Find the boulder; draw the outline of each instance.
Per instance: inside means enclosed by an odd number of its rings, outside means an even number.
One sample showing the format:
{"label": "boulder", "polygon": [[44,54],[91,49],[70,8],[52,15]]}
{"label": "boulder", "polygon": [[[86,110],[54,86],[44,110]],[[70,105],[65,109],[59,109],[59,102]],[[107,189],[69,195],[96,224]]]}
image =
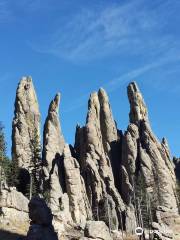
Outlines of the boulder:
{"label": "boulder", "polygon": [[85,232],[85,237],[87,237],[91,239],[97,239],[106,240],[110,240],[112,239],[108,228],[106,224],[102,221],[88,221],[86,225]]}
{"label": "boulder", "polygon": [[16,190],[16,188],[6,188],[2,190],[1,189],[0,204],[0,226],[1,230],[10,231],[15,233],[26,234],[27,231],[29,226],[28,205],[28,199],[21,193]]}
{"label": "boulder", "polygon": [[16,211],[20,211],[28,213],[28,204],[29,200],[20,192],[17,191],[16,188],[12,187],[13,188],[8,188],[1,190],[0,205],[1,209],[2,207],[7,208],[12,208],[18,210]]}

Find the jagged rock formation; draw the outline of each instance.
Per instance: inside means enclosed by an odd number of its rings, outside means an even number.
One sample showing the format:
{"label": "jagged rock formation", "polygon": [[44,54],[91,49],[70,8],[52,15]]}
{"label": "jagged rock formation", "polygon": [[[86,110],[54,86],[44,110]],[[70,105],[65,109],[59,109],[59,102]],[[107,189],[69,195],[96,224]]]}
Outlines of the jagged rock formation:
{"label": "jagged rock formation", "polygon": [[[117,130],[112,114],[108,100],[108,98],[104,90],[100,89],[98,93],[91,94],[89,101],[87,118],[86,122],[86,126],[82,128],[77,127],[75,148],[77,153],[77,157],[81,167],[81,171],[85,181],[87,193],[94,217],[97,221],[98,219],[103,220],[109,225],[110,220],[112,229],[117,229],[122,223],[122,213],[125,209],[125,206],[118,191],[115,186],[114,182],[114,178],[112,170],[110,158],[111,154],[111,142],[116,141],[117,139]],[[111,205],[111,208],[105,206],[108,201],[108,206]],[[108,220],[108,215],[110,215],[112,219]]]}
{"label": "jagged rock formation", "polygon": [[[15,167],[14,169],[15,171],[13,174],[18,176],[18,182],[15,187],[25,195],[29,186],[34,164],[35,149],[41,149],[40,142],[40,115],[38,103],[35,91],[31,77],[23,77],[20,82],[17,89],[16,96],[15,104],[14,117],[12,125],[12,160]],[[39,178],[39,170],[37,167],[36,174],[34,179],[38,184]],[[40,164],[36,163],[36,167]]]}
{"label": "jagged rock formation", "polygon": [[[28,233],[27,240],[62,238],[63,239],[98,239],[111,240],[115,235],[121,238],[123,229],[129,234],[134,234],[135,227],[142,226],[144,218],[141,214],[141,202],[145,200],[147,204],[148,226],[152,221],[152,227],[167,239],[172,237],[171,227],[179,221],[178,215],[176,191],[176,179],[167,140],[163,138],[161,142],[156,138],[150,126],[146,104],[135,82],[129,84],[127,91],[130,104],[129,125],[124,133],[117,129],[106,92],[102,89],[90,95],[86,123],[84,127],[77,126],[74,147],[67,145],[62,134],[59,116],[59,110],[60,94],[57,94],[50,104],[44,128],[43,137],[42,170],[41,168],[42,193],[48,205],[48,208],[43,199],[33,198],[29,205],[29,211],[32,222]],[[31,143],[34,138],[34,133],[38,134],[38,145],[40,141],[39,126],[40,116],[36,97],[31,78],[23,78],[18,87],[15,105],[15,116],[13,122],[12,146],[13,160],[17,162],[19,167],[29,171],[31,166],[32,152]],[[166,226],[168,234],[161,233]],[[176,160],[176,174],[177,172],[179,160]],[[6,192],[4,199],[10,199]],[[57,230],[57,237],[53,232]]]}
{"label": "jagged rock formation", "polygon": [[[122,175],[122,185],[121,189],[123,194],[123,199],[129,204],[131,204],[133,197],[140,197],[132,194],[132,193],[137,191],[138,179],[144,180],[144,187],[141,182],[141,189],[145,188],[145,190],[150,198],[153,205],[154,211],[156,211],[156,215],[158,215],[161,208],[168,214],[169,220],[177,217],[176,181],[173,164],[171,160],[169,149],[166,139],[164,137],[161,144],[153,133],[151,129],[148,117],[148,112],[142,96],[135,82],[133,82],[128,87],[128,94],[130,105],[130,123],[123,137],[122,152],[122,167],[125,168]],[[158,229],[162,229],[163,224],[168,224],[163,222],[163,218],[152,218],[162,226]],[[124,194],[124,192],[124,184],[128,185]],[[136,214],[137,209],[132,208],[132,209]],[[125,170],[127,170],[128,178]],[[123,177],[126,173],[126,178]]]}
{"label": "jagged rock formation", "polygon": [[49,193],[49,205],[53,213],[60,216],[68,221],[71,221],[71,217],[75,223],[84,227],[87,219],[91,219],[92,215],[87,196],[84,181],[80,173],[79,164],[76,159],[72,157],[71,152],[68,145],[66,144],[63,136],[61,130],[58,111],[60,99],[60,95],[58,93],[54,99],[51,103],[49,108],[48,115],[44,128],[44,132],[43,159],[43,163],[44,185],[45,194]]}
{"label": "jagged rock formation", "polygon": [[[175,196],[175,189],[176,181],[172,162],[170,156],[168,145],[165,139],[163,139],[162,143],[159,142],[153,133],[150,126],[148,118],[147,109],[141,94],[136,84],[132,82],[128,87],[128,95],[130,103],[131,108],[130,115],[130,127],[127,131],[126,136],[130,134],[132,142],[131,146],[127,140],[125,142],[125,148],[127,144],[132,153],[134,149],[134,154],[128,154],[128,151],[125,151],[127,155],[127,160],[125,164],[129,162],[130,170],[129,168],[130,181],[134,177],[136,172],[141,171],[143,175],[148,192],[157,193],[157,200],[159,205],[166,207],[175,211],[177,211],[177,202]],[[132,129],[134,130],[135,136],[132,136]]]}
{"label": "jagged rock formation", "polygon": [[43,138],[43,153],[42,157],[43,161],[43,170],[44,190],[46,195],[48,199],[49,205],[53,213],[54,214],[59,215],[60,210],[65,210],[60,212],[66,212],[66,218],[68,218],[69,209],[67,209],[69,205],[67,193],[66,195],[65,190],[65,176],[63,162],[63,156],[62,158],[63,150],[65,145],[65,141],[61,131],[61,128],[59,118],[59,110],[60,94],[57,94],[50,104],[49,108],[48,113],[44,127]]}
{"label": "jagged rock formation", "polygon": [[28,170],[31,164],[32,154],[31,143],[34,139],[36,133],[39,137],[39,146],[40,144],[40,115],[38,103],[35,91],[31,77],[23,77],[20,82],[17,89],[16,96],[15,104],[14,117],[12,127],[12,154],[13,160],[17,162],[19,168],[23,168]]}

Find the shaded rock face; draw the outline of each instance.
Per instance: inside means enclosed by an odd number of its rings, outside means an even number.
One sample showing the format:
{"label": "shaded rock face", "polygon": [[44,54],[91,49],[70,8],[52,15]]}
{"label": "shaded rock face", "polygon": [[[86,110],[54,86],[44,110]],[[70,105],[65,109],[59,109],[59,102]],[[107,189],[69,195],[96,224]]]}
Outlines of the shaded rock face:
{"label": "shaded rock face", "polygon": [[31,164],[32,158],[32,152],[31,143],[34,139],[35,135],[37,135],[37,143],[40,148],[40,115],[38,103],[37,98],[31,77],[23,77],[20,82],[17,89],[16,96],[15,104],[14,117],[12,127],[12,155],[13,161],[15,161],[20,168],[25,169],[29,171],[29,168]]}
{"label": "shaded rock face", "polygon": [[63,161],[63,156],[62,158],[63,150],[65,145],[65,141],[61,131],[61,128],[59,118],[59,110],[60,94],[57,94],[50,104],[47,118],[44,126],[43,139],[43,153],[42,157],[43,161],[43,174],[44,186],[44,190],[48,196],[49,205],[53,213],[59,212],[63,199],[63,194],[65,191],[65,179]]}
{"label": "shaded rock face", "polygon": [[52,222],[53,217],[51,211],[48,207],[43,199],[36,197],[37,198],[32,198],[29,204],[29,216],[31,220],[31,224],[27,235],[26,240],[58,240],[57,234],[55,232],[53,227]]}
{"label": "shaded rock face", "polygon": [[180,158],[174,158],[173,160],[175,167],[175,171],[176,177],[180,183]]}
{"label": "shaded rock face", "polygon": [[[118,136],[116,127],[115,122],[113,118],[108,99],[107,95],[103,89],[100,89],[98,93],[91,94],[89,101],[87,118],[86,122],[86,126],[82,128],[77,127],[75,148],[77,153],[77,157],[80,164],[82,174],[84,178],[86,186],[87,193],[89,200],[90,205],[92,209],[94,218],[97,220],[102,218],[101,213],[99,210],[102,202],[111,195],[111,200],[113,209],[109,208],[109,211],[114,215],[113,218],[118,220],[113,228],[117,229],[120,224],[121,212],[125,210],[124,204],[119,193],[115,186],[113,173],[111,165],[111,142],[117,141]],[[105,215],[108,215],[107,211]]]}

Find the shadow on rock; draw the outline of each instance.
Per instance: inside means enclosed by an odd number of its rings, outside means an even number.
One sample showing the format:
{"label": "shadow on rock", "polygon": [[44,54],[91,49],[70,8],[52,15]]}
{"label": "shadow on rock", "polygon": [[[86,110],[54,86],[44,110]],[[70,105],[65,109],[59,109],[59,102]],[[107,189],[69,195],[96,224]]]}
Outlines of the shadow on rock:
{"label": "shadow on rock", "polygon": [[23,240],[26,238],[23,236],[18,234],[3,230],[0,229],[0,239],[5,240]]}
{"label": "shadow on rock", "polygon": [[29,204],[29,216],[31,220],[30,227],[27,235],[26,240],[58,240],[57,234],[55,233],[54,228],[52,224],[52,221],[53,217],[50,209],[47,205],[44,199],[37,197],[33,197],[35,198],[32,198]]}

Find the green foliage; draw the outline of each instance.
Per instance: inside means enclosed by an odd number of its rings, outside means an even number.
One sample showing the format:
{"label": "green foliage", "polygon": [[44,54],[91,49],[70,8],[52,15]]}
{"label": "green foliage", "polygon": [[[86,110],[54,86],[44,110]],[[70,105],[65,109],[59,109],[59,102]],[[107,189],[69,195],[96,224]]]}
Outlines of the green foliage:
{"label": "green foliage", "polygon": [[133,203],[135,207],[137,221],[139,226],[149,228],[150,222],[150,211],[152,211],[148,208],[152,207],[150,205],[149,195],[147,193],[145,181],[144,177],[141,172],[140,170],[135,178],[134,185],[134,189],[135,193],[134,196]]}
{"label": "green foliage", "polygon": [[8,182],[9,187],[10,186],[16,186],[16,188],[19,184],[19,172],[20,170],[16,161],[12,160],[11,162],[10,160],[10,167],[11,171],[10,169],[10,174]]}
{"label": "green foliage", "polygon": [[6,181],[9,186],[12,186],[12,179],[13,181],[12,174],[12,161],[6,156],[4,156],[2,160],[2,168],[4,172],[4,177]]}
{"label": "green foliage", "polygon": [[12,164],[11,160],[7,157],[6,152],[7,145],[6,144],[4,131],[4,127],[2,123],[0,121],[0,169],[1,167],[0,177],[1,185],[3,182],[7,182],[5,183],[10,184],[12,176],[11,172]]}
{"label": "green foliage", "polygon": [[37,130],[38,129],[35,129],[33,135],[33,137],[30,143],[31,150],[32,154],[31,165],[29,169],[30,175],[30,182],[28,187],[29,189],[29,197],[33,196],[37,196],[39,194],[40,190],[40,179],[41,161],[41,146],[39,140],[39,134]]}
{"label": "green foliage", "polygon": [[1,159],[2,161],[2,155],[4,155],[5,157],[6,151],[6,145],[4,131],[4,127],[1,121],[0,124],[0,145]]}
{"label": "green foliage", "polygon": [[50,203],[50,191],[51,190],[47,189],[43,192],[43,197],[48,205],[49,201]]}

